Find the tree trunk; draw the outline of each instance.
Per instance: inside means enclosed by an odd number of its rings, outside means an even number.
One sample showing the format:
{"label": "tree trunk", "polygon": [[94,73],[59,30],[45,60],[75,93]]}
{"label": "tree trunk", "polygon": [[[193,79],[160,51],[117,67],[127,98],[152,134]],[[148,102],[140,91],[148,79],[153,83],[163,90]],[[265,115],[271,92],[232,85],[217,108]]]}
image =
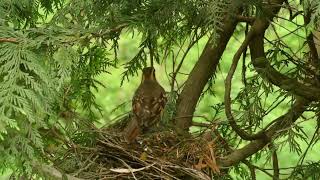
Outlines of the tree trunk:
{"label": "tree trunk", "polygon": [[190,73],[187,80],[185,85],[177,101],[177,112],[175,120],[176,125],[176,129],[179,134],[184,134],[188,132],[189,128],[192,124],[192,117],[195,110],[196,105],[201,94],[205,86],[210,78],[215,72],[220,59],[225,49],[227,44],[235,29],[237,22],[232,17],[232,21],[230,17],[230,20],[226,21],[225,25],[219,33],[219,38],[217,39],[215,44],[212,44],[209,39],[199,59]]}

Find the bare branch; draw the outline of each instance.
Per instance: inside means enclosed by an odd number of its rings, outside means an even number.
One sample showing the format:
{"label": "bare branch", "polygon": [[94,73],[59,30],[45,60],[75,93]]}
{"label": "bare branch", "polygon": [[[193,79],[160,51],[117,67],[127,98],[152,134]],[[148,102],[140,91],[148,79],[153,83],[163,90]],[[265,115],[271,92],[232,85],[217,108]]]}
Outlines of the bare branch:
{"label": "bare branch", "polygon": [[254,166],[248,161],[243,161],[243,163],[247,165],[250,171],[251,177],[252,180],[256,180],[256,175],[255,168],[256,170],[255,166]]}
{"label": "bare branch", "polygon": [[3,42],[17,43],[18,43],[18,40],[15,38],[0,38],[0,43]]}
{"label": "bare branch", "polygon": [[252,39],[258,34],[262,33],[268,27],[269,23],[265,20],[257,19],[243,42],[240,47],[235,54],[233,58],[231,66],[226,78],[225,85],[225,93],[224,97],[225,105],[225,112],[230,124],[232,128],[242,139],[247,140],[253,140],[261,138],[264,136],[264,132],[262,131],[254,135],[251,135],[246,132],[240,128],[237,124],[235,119],[232,114],[231,101],[231,93],[232,79],[236,69],[241,56],[241,55],[247,47]]}
{"label": "bare branch", "polygon": [[301,83],[294,79],[288,77],[282,74],[276,70],[272,67],[267,59],[263,57],[259,57],[261,58],[253,59],[252,61],[254,66],[256,70],[260,75],[268,80],[268,81],[282,89],[310,100],[319,100],[320,98],[320,88],[305,85]]}
{"label": "bare branch", "polygon": [[274,147],[274,146],[271,142],[270,147],[271,152],[272,150],[272,157],[273,169],[274,173],[273,176],[273,180],[279,180],[280,176],[279,164],[278,159],[277,153],[275,148]]}
{"label": "bare branch", "polygon": [[225,31],[218,32],[221,34],[214,44],[212,44],[211,38],[207,43],[199,59],[195,65],[190,73],[182,91],[178,98],[177,103],[177,110],[176,117],[191,116],[184,118],[180,118],[176,120],[176,129],[179,134],[184,134],[188,132],[189,128],[192,124],[192,116],[194,112],[199,98],[205,86],[210,78],[215,72],[220,60],[222,55],[225,50],[227,44],[235,29],[237,22],[232,19],[230,20],[226,20],[223,28],[221,28]]}
{"label": "bare branch", "polygon": [[[225,85],[225,93],[224,97],[225,105],[225,112],[230,124],[232,128],[242,139],[247,140],[254,140],[262,138],[266,138],[265,137],[264,131],[261,131],[256,134],[249,134],[238,126],[235,119],[232,114],[231,101],[231,93],[232,79],[236,69],[242,53],[243,53],[251,41],[253,39],[257,36],[259,36],[265,32],[265,31],[268,27],[270,23],[271,22],[266,19],[259,19],[257,18],[254,22],[251,29],[248,33],[240,47],[235,54],[233,58],[231,66],[226,78]],[[276,0],[272,2],[269,3],[273,5],[275,5],[270,8],[267,10],[270,11],[269,19],[272,19],[277,13],[280,9],[280,5],[285,1],[281,0]],[[262,49],[263,51],[263,47],[262,45]]]}
{"label": "bare branch", "polygon": [[237,164],[245,159],[250,156],[254,154],[264,148],[270,141],[272,139],[276,137],[280,134],[285,132],[287,131],[282,131],[294,123],[302,114],[305,110],[307,106],[310,102],[304,99],[297,99],[290,110],[285,114],[281,116],[276,119],[274,124],[266,131],[266,137],[268,138],[255,140],[251,142],[242,148],[236,150],[232,152],[228,155],[222,158],[218,161],[219,166],[222,167],[228,167]]}

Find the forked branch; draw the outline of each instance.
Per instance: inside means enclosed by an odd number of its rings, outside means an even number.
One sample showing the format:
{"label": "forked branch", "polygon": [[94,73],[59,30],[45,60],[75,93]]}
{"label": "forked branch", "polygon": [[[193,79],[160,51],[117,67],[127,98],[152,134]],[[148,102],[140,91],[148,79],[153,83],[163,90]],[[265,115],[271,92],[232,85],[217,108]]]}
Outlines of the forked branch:
{"label": "forked branch", "polygon": [[[232,79],[238,64],[241,55],[247,47],[252,40],[253,39],[258,36],[263,35],[265,31],[268,27],[270,23],[271,22],[267,19],[263,19],[257,18],[254,22],[251,29],[247,35],[240,47],[235,54],[233,58],[231,66],[226,78],[225,85],[225,93],[224,97],[225,105],[225,112],[228,120],[232,128],[242,139],[247,140],[254,140],[264,138],[266,138],[263,130],[259,132],[256,134],[250,134],[245,131],[238,126],[236,122],[236,120],[232,114],[231,101],[231,93]],[[285,1],[281,0],[276,0],[272,2],[269,3],[272,5],[277,5],[270,9],[267,11],[272,12],[269,16],[269,19],[271,19],[277,14],[280,9],[280,5]]]}

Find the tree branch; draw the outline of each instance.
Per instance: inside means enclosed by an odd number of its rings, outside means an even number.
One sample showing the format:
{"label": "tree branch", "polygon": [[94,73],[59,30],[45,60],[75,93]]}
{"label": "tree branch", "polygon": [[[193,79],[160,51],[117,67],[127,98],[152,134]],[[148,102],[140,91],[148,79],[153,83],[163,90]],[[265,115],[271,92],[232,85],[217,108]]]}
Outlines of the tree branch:
{"label": "tree branch", "polygon": [[219,32],[220,35],[215,44],[212,44],[211,38],[207,43],[199,59],[195,65],[190,73],[183,89],[177,100],[177,110],[176,117],[185,117],[183,118],[177,118],[175,123],[176,125],[176,129],[179,134],[184,134],[188,132],[189,128],[192,124],[192,116],[194,112],[199,98],[205,86],[210,78],[214,73],[221,57],[225,49],[227,44],[235,29],[237,22],[233,19],[229,19],[231,20],[226,20],[221,32]]}
{"label": "tree branch", "polygon": [[50,176],[55,179],[63,179],[65,176],[67,179],[68,180],[81,180],[83,179],[77,178],[76,177],[66,174],[64,174],[59,171],[55,168],[51,166],[43,164],[40,164],[33,162],[33,167],[39,169],[41,171],[45,174]]}
{"label": "tree branch", "polygon": [[261,76],[265,78],[270,82],[280,88],[290,92],[296,95],[298,95],[310,100],[319,100],[320,98],[320,89],[315,87],[309,86],[307,86],[301,83],[282,74],[273,68],[265,57],[263,45],[264,44],[263,39],[262,40],[263,35],[258,36],[260,37],[254,39],[250,42],[250,46],[252,61],[252,63],[256,70]]}
{"label": "tree branch", "polygon": [[[220,166],[224,167],[228,167],[238,163],[241,161],[254,154],[265,147],[271,140],[271,139],[276,138],[279,134],[284,133],[288,130],[287,127],[290,127],[303,113],[310,102],[310,101],[303,98],[297,98],[291,109],[285,114],[275,119],[273,124],[265,131],[265,138],[255,140],[251,142],[242,148],[236,150],[232,152],[228,155],[226,157],[222,158],[218,161]],[[255,35],[251,40],[249,45],[251,53],[251,59],[255,59],[258,57],[264,57],[264,43],[263,45],[264,32],[270,22],[266,22],[266,20],[261,20],[257,19],[256,21],[265,21],[266,26],[262,29],[256,31],[260,33]],[[274,2],[282,5],[283,1],[279,0]],[[279,12],[279,8],[275,10]],[[255,43],[259,41],[261,43]],[[229,94],[230,96],[230,91]]]}
{"label": "tree branch", "polygon": [[302,114],[305,111],[306,107],[309,103],[310,102],[304,99],[297,99],[290,110],[285,114],[281,116],[274,120],[275,122],[265,133],[267,138],[265,139],[261,139],[255,140],[251,142],[242,148],[236,150],[232,152],[228,155],[220,159],[218,162],[220,167],[228,167],[237,164],[243,160],[259,151],[265,147],[270,141],[272,139],[279,135],[279,134],[284,133],[287,131],[287,127],[290,127]]}
{"label": "tree branch", "polygon": [[247,165],[250,171],[251,177],[252,180],[256,180],[256,175],[255,168],[256,170],[255,166],[254,166],[248,161],[243,161],[243,163]]}
{"label": "tree branch", "polygon": [[0,38],[0,43],[3,42],[17,43],[18,43],[17,39],[15,38]]}
{"label": "tree branch", "polygon": [[[245,39],[235,54],[233,58],[231,66],[226,78],[225,87],[225,93],[224,97],[225,105],[225,112],[230,124],[232,128],[242,139],[247,140],[253,140],[261,138],[265,137],[264,136],[264,132],[262,131],[252,135],[247,133],[238,126],[235,119],[232,114],[231,101],[231,95],[232,79],[236,69],[242,53],[244,52],[247,47],[250,43],[252,39],[261,34],[264,34],[265,31],[268,27],[270,23],[267,19],[263,19],[257,18],[254,22],[251,29],[248,33]],[[271,9],[270,17],[268,18],[272,19],[277,13],[280,9],[280,6],[275,6],[276,8]],[[284,2],[282,0],[278,0],[270,3],[271,4],[273,3],[281,5]]]}
{"label": "tree branch", "polygon": [[233,130],[243,139],[246,140],[253,140],[258,139],[264,137],[264,133],[265,132],[261,131],[258,133],[253,135],[249,134],[240,128],[237,124],[235,119],[232,114],[231,101],[231,95],[232,79],[236,69],[241,56],[241,55],[249,44],[251,40],[252,39],[258,34],[259,34],[265,30],[268,26],[268,21],[259,19],[257,19],[254,23],[251,29],[243,42],[240,47],[235,54],[233,58],[231,66],[226,78],[225,85],[225,92],[224,96],[225,106],[225,113]]}
{"label": "tree branch", "polygon": [[[318,67],[319,63],[319,54],[318,54],[316,46],[313,38],[314,36],[312,32],[310,32],[310,33],[307,37],[307,43],[309,47],[311,56],[311,61],[313,66]],[[312,14],[312,10],[311,9],[307,9],[306,11],[305,9],[304,22],[305,26],[306,26],[310,23]]]}
{"label": "tree branch", "polygon": [[273,151],[272,154],[273,172],[274,170],[273,179],[274,180],[279,180],[280,178],[280,174],[279,165],[277,153],[275,147],[274,149],[274,145],[271,143],[269,148]]}

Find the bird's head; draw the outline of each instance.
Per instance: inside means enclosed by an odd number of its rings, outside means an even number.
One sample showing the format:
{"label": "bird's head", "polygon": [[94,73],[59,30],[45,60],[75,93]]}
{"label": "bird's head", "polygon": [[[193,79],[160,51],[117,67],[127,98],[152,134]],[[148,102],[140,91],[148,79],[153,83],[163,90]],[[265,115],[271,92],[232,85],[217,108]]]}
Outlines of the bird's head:
{"label": "bird's head", "polygon": [[142,82],[149,81],[156,81],[155,73],[155,69],[152,67],[147,67],[142,70],[143,72],[142,78]]}

